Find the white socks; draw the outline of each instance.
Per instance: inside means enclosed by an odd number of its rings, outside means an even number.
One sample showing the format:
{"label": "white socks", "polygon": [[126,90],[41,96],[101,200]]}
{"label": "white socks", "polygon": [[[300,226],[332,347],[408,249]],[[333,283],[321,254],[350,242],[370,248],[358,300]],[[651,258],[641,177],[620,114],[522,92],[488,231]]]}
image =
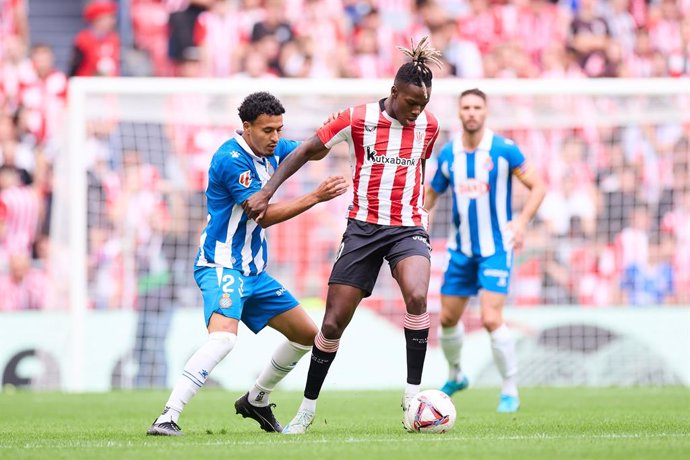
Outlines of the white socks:
{"label": "white socks", "polygon": [[461,370],[460,360],[464,334],[464,325],[461,320],[456,326],[446,327],[441,327],[440,340],[440,344],[449,366],[449,373],[448,380],[459,382],[464,377]]}
{"label": "white socks", "polygon": [[305,354],[311,350],[311,346],[302,345],[295,342],[286,341],[276,349],[269,364],[262,372],[258,378],[254,386],[250,391],[248,397],[250,404],[260,407],[268,406],[269,402],[269,396],[276,386],[290,371],[294,369],[298,362]]}
{"label": "white socks", "polygon": [[199,348],[186,363],[181,377],[179,377],[175,385],[163,412],[158,418],[156,423],[172,421],[176,423],[184,407],[204,384],[209,374],[215,367],[233,348],[237,339],[236,334],[228,332],[211,332],[206,343]]}
{"label": "white socks", "polygon": [[512,396],[518,396],[517,383],[517,373],[518,371],[515,347],[515,340],[512,333],[505,323],[490,333],[492,350],[495,363],[503,379],[503,384],[501,393]]}
{"label": "white socks", "polygon": [[316,412],[316,408],[317,400],[307,399],[309,398],[303,398],[303,400],[298,411],[306,410],[307,411],[314,413]]}

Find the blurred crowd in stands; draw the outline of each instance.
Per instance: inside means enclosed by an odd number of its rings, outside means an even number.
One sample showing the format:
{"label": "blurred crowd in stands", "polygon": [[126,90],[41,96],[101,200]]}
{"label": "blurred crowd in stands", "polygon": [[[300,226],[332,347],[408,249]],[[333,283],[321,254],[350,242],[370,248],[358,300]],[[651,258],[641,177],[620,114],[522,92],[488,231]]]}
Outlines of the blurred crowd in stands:
{"label": "blurred crowd in stands", "polygon": [[[394,47],[429,34],[433,45],[442,50],[447,65],[434,76],[444,78],[503,78],[690,77],[690,0],[497,0],[130,0],[124,4],[102,0],[85,1],[83,31],[75,30],[73,57],[65,69],[56,69],[51,44],[33,43],[27,23],[27,0],[0,0],[0,311],[52,307],[47,291],[54,159],[65,151],[67,82],[70,76],[154,76],[255,78],[392,77],[403,57]],[[517,255],[512,296],[515,304],[647,305],[690,304],[690,123],[634,125],[611,128],[554,130],[521,129],[503,133],[514,138],[549,183],[549,193],[530,232],[525,250]],[[173,285],[190,287],[189,270],[205,220],[203,191],[208,158],[230,130],[202,130],[180,126],[157,126],[159,152],[169,152],[170,158],[143,154],[122,140],[136,135],[137,128],[104,122],[90,125],[86,156],[89,173],[89,276],[91,307],[107,309],[148,304],[195,304],[194,290],[170,289]],[[301,295],[323,295],[336,241],[319,227],[339,218],[322,209],[299,217],[291,227],[273,229],[274,261],[296,263],[292,283]],[[340,154],[304,174],[306,183],[316,183],[326,167],[348,169]],[[123,38],[116,14],[126,5],[132,34]],[[432,229],[437,253],[443,252],[446,233]],[[190,101],[176,101],[188,108]]]}

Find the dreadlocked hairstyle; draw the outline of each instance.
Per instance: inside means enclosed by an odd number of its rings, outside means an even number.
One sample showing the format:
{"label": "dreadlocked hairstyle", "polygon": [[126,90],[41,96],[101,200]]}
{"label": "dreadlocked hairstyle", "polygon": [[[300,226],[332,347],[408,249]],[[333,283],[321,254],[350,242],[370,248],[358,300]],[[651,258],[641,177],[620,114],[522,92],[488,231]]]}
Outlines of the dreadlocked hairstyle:
{"label": "dreadlocked hairstyle", "polygon": [[428,40],[428,36],[424,36],[415,47],[412,37],[410,40],[410,49],[399,46],[397,48],[412,61],[401,66],[398,70],[395,77],[395,83],[411,83],[422,87],[424,91],[424,96],[428,98],[427,91],[427,87],[431,86],[433,75],[431,69],[427,66],[427,62],[435,65],[439,68],[442,68],[443,64],[441,60],[441,52],[432,47]]}

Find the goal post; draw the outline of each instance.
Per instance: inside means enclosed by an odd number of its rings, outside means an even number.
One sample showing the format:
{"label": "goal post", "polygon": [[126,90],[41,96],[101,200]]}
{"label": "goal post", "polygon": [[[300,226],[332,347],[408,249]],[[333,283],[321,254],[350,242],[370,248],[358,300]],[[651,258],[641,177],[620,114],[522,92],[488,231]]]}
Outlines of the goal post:
{"label": "goal post", "polygon": [[[204,176],[211,153],[241,125],[236,110],[246,94],[265,90],[277,96],[286,107],[284,137],[305,140],[330,114],[347,107],[388,96],[392,80],[116,78],[72,78],[69,84],[68,119],[68,149],[55,160],[55,186],[51,229],[55,292],[71,315],[69,390],[82,391],[87,366],[83,355],[90,345],[84,319],[90,310],[135,310],[144,339],[171,322],[167,302],[178,308],[195,306],[198,301],[191,273],[192,259],[205,218]],[[688,147],[680,141],[690,138],[690,83],[688,79],[477,80],[435,79],[428,108],[438,117],[442,132],[426,174],[429,181],[439,148],[459,130],[458,97],[463,90],[478,87],[488,95],[490,115],[486,126],[514,139],[541,174],[549,175],[551,189],[558,189],[558,178],[581,180],[610,167],[611,155],[625,155],[624,165],[635,169],[643,195],[640,202],[602,202],[602,187],[617,187],[592,176],[589,192],[598,195],[584,203],[597,209],[568,219],[566,231],[542,216],[537,230],[530,229],[527,251],[518,256],[511,286],[511,304],[612,306],[631,301],[620,293],[623,273],[607,265],[618,265],[620,234],[637,205],[646,206],[655,221],[648,227],[650,246],[664,252],[664,238],[674,238],[674,251],[687,250],[688,241],[660,221],[678,205],[682,196],[690,195],[690,183],[669,185],[675,166],[687,168]],[[323,298],[331,262],[344,227],[347,198],[323,205],[269,231],[270,271],[300,299]],[[167,367],[149,349],[165,341],[165,334],[148,342],[127,336],[134,350],[131,363],[123,363],[122,386],[162,386],[157,374]],[[323,162],[308,166],[282,187],[279,196],[295,196],[314,188],[327,175],[348,173],[347,155],[341,145]],[[449,197],[444,195],[435,214],[431,230],[434,250],[429,308],[437,312],[445,240],[449,226]],[[367,305],[379,313],[393,317],[399,313],[400,299],[394,283],[384,268],[377,289]],[[677,293],[673,302],[688,304],[690,299]],[[564,270],[570,270],[567,283],[557,280]],[[517,207],[524,199],[524,192],[515,192]],[[673,264],[673,254],[652,253],[652,257],[668,257]],[[621,219],[610,228],[602,214],[610,219]],[[588,229],[589,219],[593,219],[596,229]]]}

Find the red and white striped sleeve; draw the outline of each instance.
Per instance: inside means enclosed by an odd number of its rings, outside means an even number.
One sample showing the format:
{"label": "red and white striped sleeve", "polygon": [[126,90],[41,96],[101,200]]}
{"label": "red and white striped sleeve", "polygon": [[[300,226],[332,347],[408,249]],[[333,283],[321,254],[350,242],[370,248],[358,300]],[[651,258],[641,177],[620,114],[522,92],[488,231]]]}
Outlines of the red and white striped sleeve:
{"label": "red and white striped sleeve", "polygon": [[347,110],[342,111],[336,119],[326,124],[317,130],[317,135],[326,148],[331,148],[340,142],[351,139],[352,135],[352,108],[348,108]]}

